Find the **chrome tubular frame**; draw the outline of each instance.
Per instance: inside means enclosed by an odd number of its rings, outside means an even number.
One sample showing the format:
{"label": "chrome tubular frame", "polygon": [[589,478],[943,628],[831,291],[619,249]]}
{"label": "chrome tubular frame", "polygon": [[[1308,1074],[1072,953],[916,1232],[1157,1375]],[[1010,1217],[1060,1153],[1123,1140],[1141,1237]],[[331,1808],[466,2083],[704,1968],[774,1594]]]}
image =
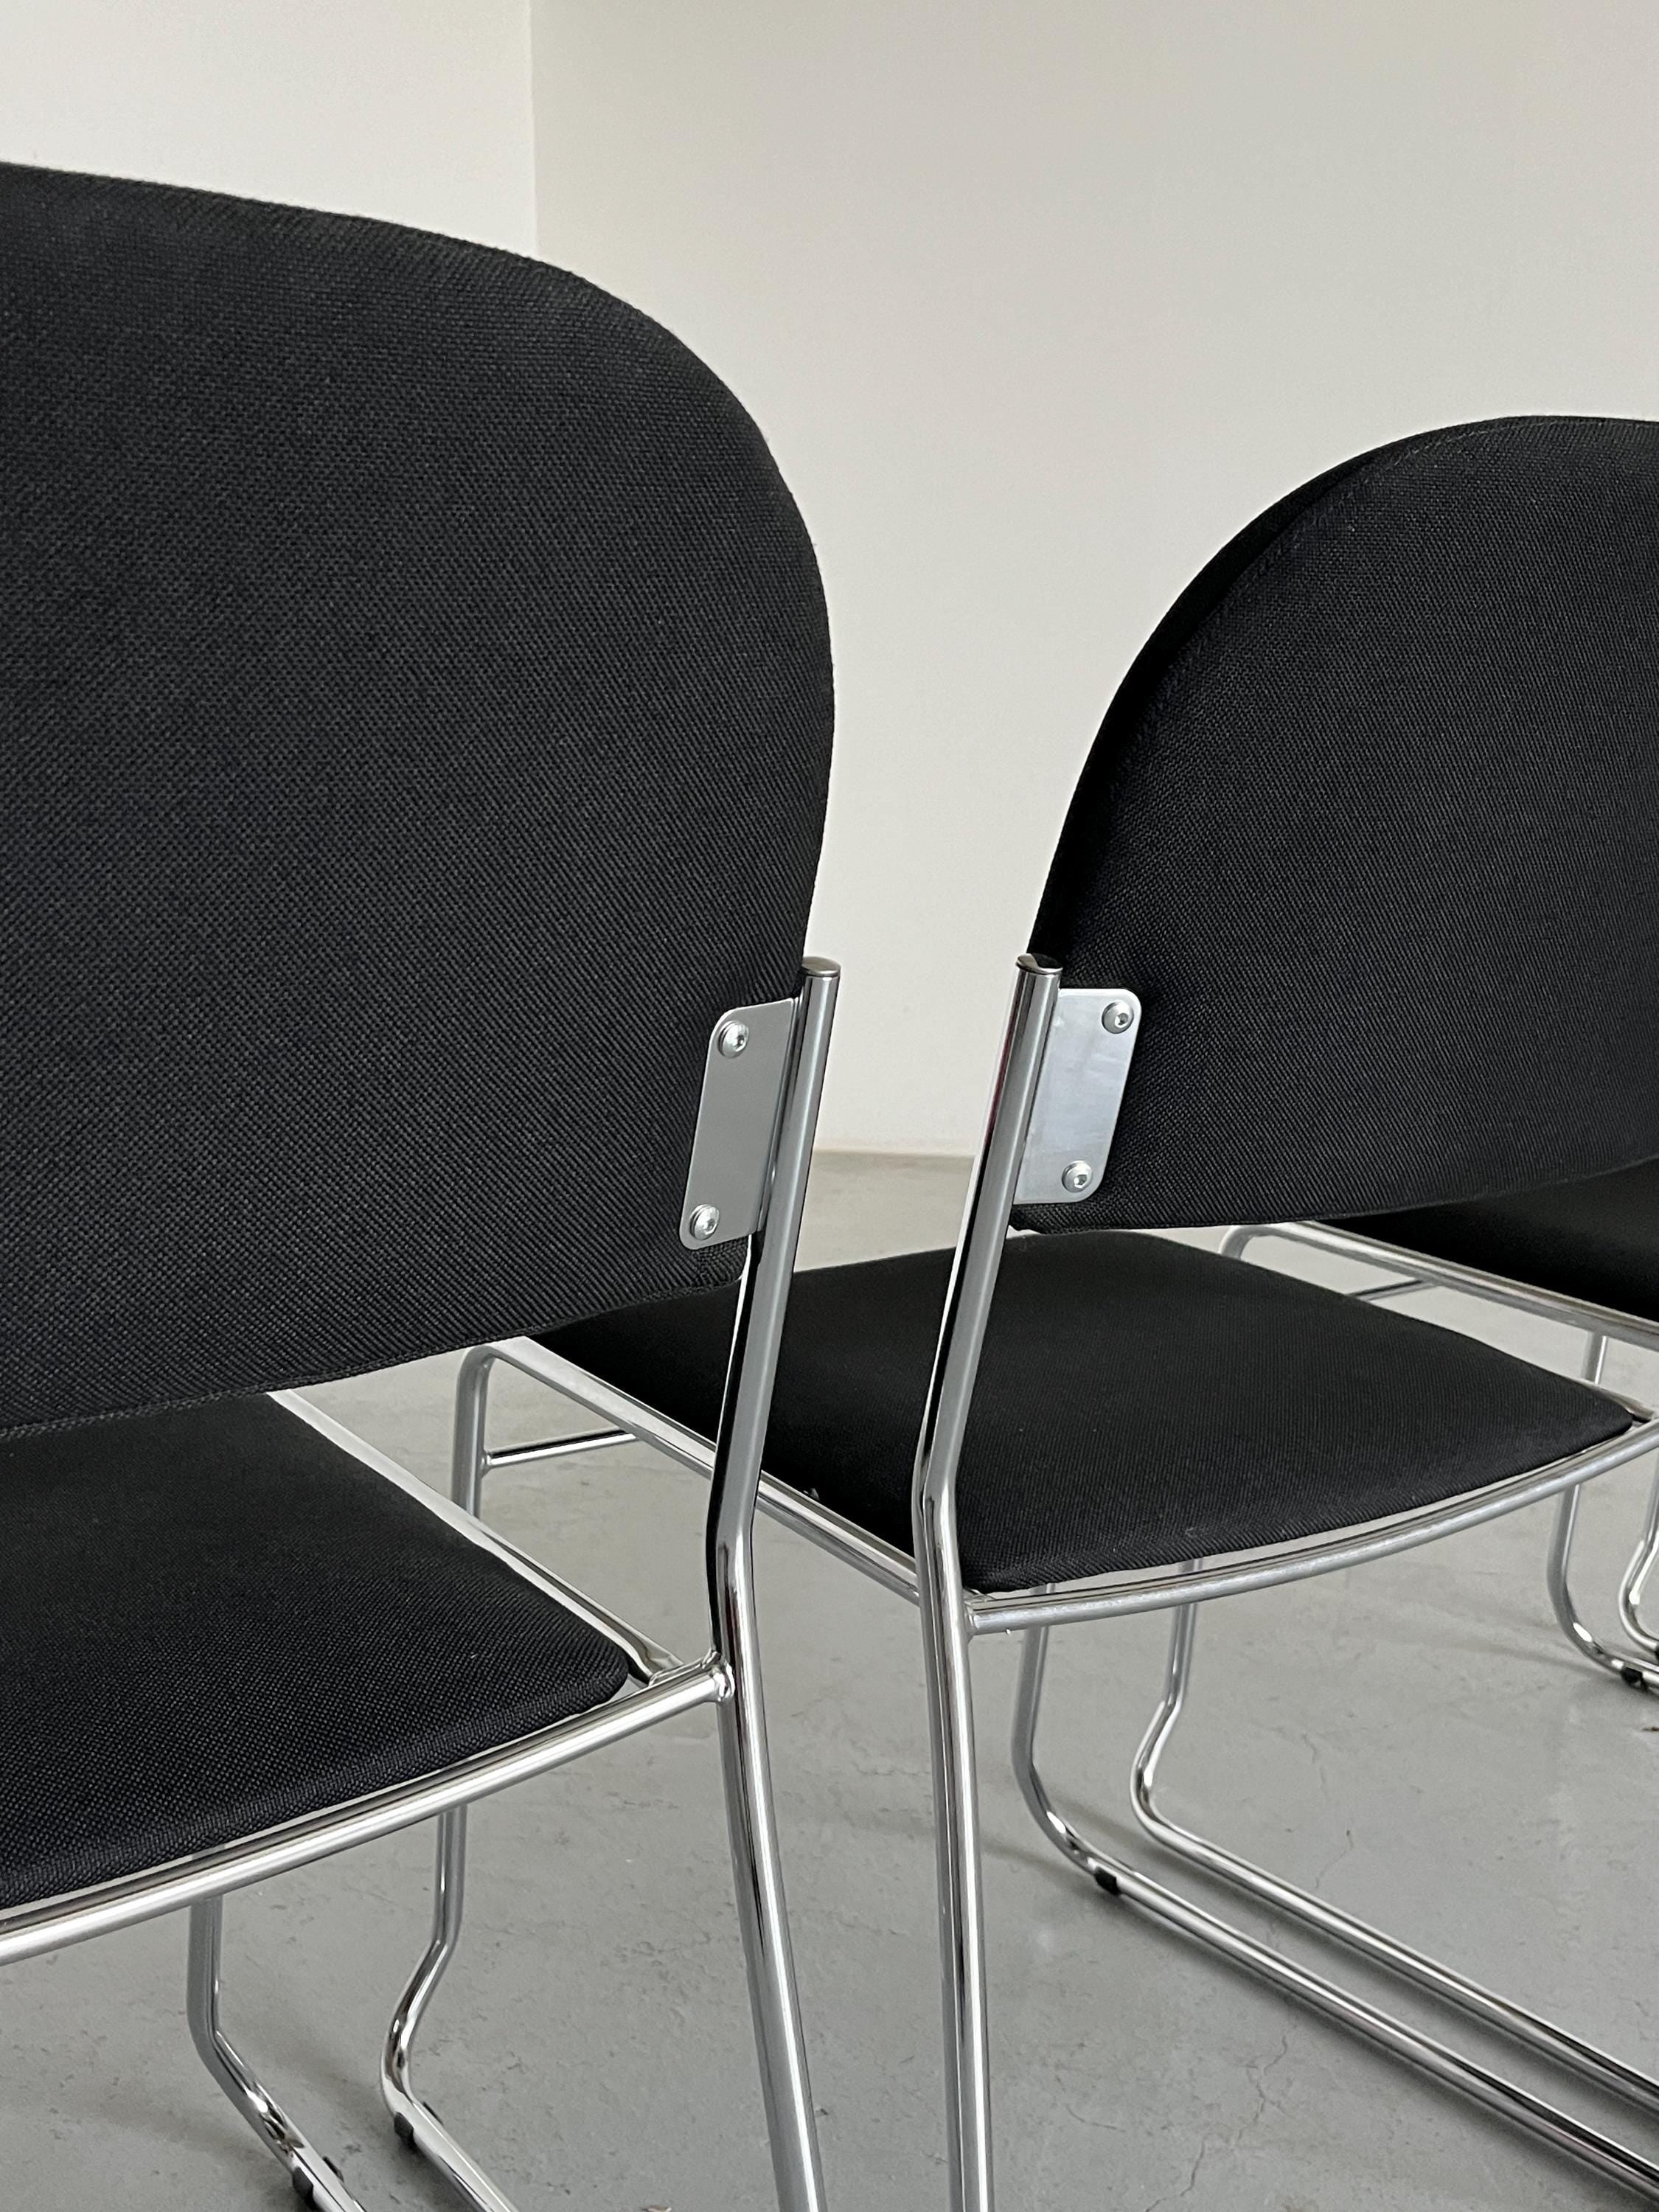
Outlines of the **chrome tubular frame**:
{"label": "chrome tubular frame", "polygon": [[297,2196],[320,2212],[362,2212],[335,2166],[307,2141],[262,2085],[223,2033],[220,2020],[220,1970],[222,1934],[222,1898],[215,1895],[190,1906],[186,2015],[194,2045],[205,2066],[257,2136],[287,2168]]}
{"label": "chrome tubular frame", "polygon": [[[1104,1893],[1139,1909],[1601,2173],[1659,2203],[1659,2166],[1455,2048],[1291,1960],[1085,1838],[1054,1808],[1036,1764],[1036,1742],[1048,1634],[1056,1626],[1164,1609],[1175,1614],[1169,1680],[1131,1778],[1137,1815],[1158,1843],[1326,1937],[1340,1942],[1592,2084],[1651,2111],[1659,2109],[1659,2081],[1426,1956],[1163,1819],[1152,1794],[1154,1770],[1185,1698],[1197,1603],[1364,1564],[1558,1495],[1566,1516],[1583,1484],[1659,1444],[1659,1420],[1615,1392],[1636,1423],[1611,1443],[1467,1495],[1380,1523],[1237,1559],[1062,1587],[988,1595],[963,1586],[956,1533],[955,1484],[963,1435],[1060,981],[1056,970],[1026,957],[1020,963],[986,1134],[975,1166],[931,1382],[916,1462],[914,1561],[770,1477],[759,1480],[759,1508],[921,1607],[934,1799],[951,2212],[994,2212],[987,2005],[970,1656],[977,1636],[1018,1632],[1024,1636],[1012,1742],[1015,1778],[1040,1830]],[[714,1458],[709,1442],[530,1340],[481,1347],[478,1373],[499,1360],[538,1378],[609,1425],[583,1446],[633,1437],[706,1475]],[[483,1451],[481,1426],[472,1448],[484,1469],[506,1459]],[[515,1455],[520,1463],[554,1451],[532,1445]],[[1390,1296],[1415,1279],[1366,1295]]]}
{"label": "chrome tubular frame", "polygon": [[[1015,1778],[1041,1832],[1107,1894],[1132,1905],[1297,2000],[1639,2195],[1659,2202],[1659,2166],[1438,2039],[1425,2034],[1334,1982],[1305,1969],[1086,1839],[1054,1808],[1036,1764],[1035,1744],[1049,1628],[1039,1626],[1025,1632],[1012,1744]],[[1194,1606],[1176,1609],[1166,1692],[1137,1756],[1134,1771],[1136,1811],[1159,1841],[1318,1930],[1370,1954],[1417,1984],[1507,2032],[1604,2088],[1612,2087],[1650,2109],[1659,2100],[1659,2083],[1291,1886],[1158,1819],[1151,1797],[1152,1769],[1179,1712],[1190,1666]]]}
{"label": "chrome tubular frame", "polygon": [[[1637,1426],[1611,1444],[1377,1528],[1320,1540],[1236,1565],[992,1598],[963,1589],[955,1539],[954,1481],[1058,978],[1022,962],[988,1125],[969,1195],[919,1449],[915,1490],[915,1550],[921,1583],[933,1771],[946,2039],[946,2100],[953,2212],[991,2212],[994,2204],[984,1972],[969,1646],[973,1635],[1021,1627],[1028,1631],[1013,1744],[1016,1776],[1042,1830],[1106,1892],[1145,1910],[1608,2175],[1659,2200],[1659,2166],[1454,2049],[1288,1960],[1125,1863],[1092,1848],[1053,1811],[1036,1769],[1034,1747],[1048,1632],[1054,1625],[1176,1606],[1172,1687],[1143,1749],[1146,1821],[1152,1826],[1151,1771],[1184,1693],[1196,1598],[1285,1582],[1401,1550],[1558,1491],[1575,1496],[1577,1485],[1651,1447],[1659,1426],[1636,1407]],[[1659,2084],[1422,1956],[1194,1839],[1190,1852],[1282,1909],[1350,1942],[1604,2087],[1659,2106]]]}
{"label": "chrome tubular frame", "polygon": [[[1608,1342],[1617,1341],[1659,1354],[1659,1324],[1620,1311],[1537,1288],[1458,1262],[1444,1261],[1316,1222],[1241,1224],[1230,1231],[1220,1248],[1224,1256],[1242,1258],[1251,1244],[1264,1238],[1287,1242],[1392,1272],[1398,1279],[1350,1294],[1372,1302],[1431,1287],[1444,1288],[1579,1329],[1587,1339],[1583,1375],[1599,1382]],[[1547,1564],[1547,1584],[1553,1610],[1567,1639],[1582,1655],[1633,1687],[1659,1692],[1659,1637],[1640,1617],[1641,1594],[1659,1553],[1659,1470],[1657,1467],[1650,1494],[1644,1534],[1621,1578],[1616,1600],[1620,1622],[1634,1650],[1622,1650],[1605,1645],[1585,1624],[1570,1593],[1569,1569],[1579,1502],[1576,1492],[1563,1494],[1553,1526]]]}
{"label": "chrome tubular frame", "polygon": [[769,1193],[742,1281],[711,1477],[706,1565],[715,1658],[730,1691],[718,1711],[725,1793],[737,1899],[778,2198],[783,2212],[823,2212],[823,2185],[783,1887],[761,1680],[754,1580],[753,1526],[777,1362],[795,1265],[839,973],[820,963],[810,970],[793,1036],[775,1143]]}
{"label": "chrome tubular frame", "polygon": [[[1553,1522],[1547,1563],[1547,1587],[1555,1616],[1567,1638],[1581,1654],[1634,1687],[1659,1691],[1659,1669],[1633,1654],[1621,1653],[1603,1645],[1582,1620],[1571,1594],[1569,1579],[1571,1556],[1580,1501],[1577,1490],[1561,1496]],[[1650,1560],[1656,1520],[1659,1516],[1659,1477],[1657,1474],[1650,1499],[1646,1536],[1626,1570],[1620,1594],[1620,1612],[1634,1638],[1643,1633],[1628,1599],[1632,1587],[1638,1590]],[[1581,1373],[1590,1382],[1599,1382],[1605,1362],[1608,1338],[1600,1333],[1589,1336]]]}
{"label": "chrome tubular frame", "polygon": [[1659,1636],[1641,1619],[1640,1601],[1649,1576],[1659,1553],[1659,1468],[1650,1492],[1643,1537],[1622,1577],[1617,1601],[1620,1622],[1628,1636],[1647,1652],[1659,1658]]}
{"label": "chrome tubular frame", "polygon": [[417,2026],[456,1948],[463,1907],[468,1805],[700,1706],[714,1707],[720,1728],[737,1892],[781,2212],[824,2212],[823,2185],[785,1910],[755,1645],[751,1531],[764,1434],[839,979],[831,963],[805,963],[770,1152],[763,1222],[750,1240],[719,1443],[706,1454],[714,1481],[708,1547],[713,1647],[703,1659],[687,1664],[487,1528],[476,1513],[486,1465],[559,1457],[623,1439],[611,1431],[488,1456],[483,1448],[488,1373],[512,1347],[482,1347],[464,1360],[457,1416],[452,1500],[447,1500],[295,1392],[270,1394],[282,1405],[605,1636],[621,1653],[631,1685],[605,1705],[441,1771],[166,1865],[46,1902],[0,1912],[0,1966],[186,1907],[190,1916],[186,2015],[204,2064],[258,2138],[283,2163],[299,2195],[325,2212],[362,2212],[337,2167],[305,2137],[225,2036],[218,2013],[223,1895],[435,1816],[439,1839],[432,1940],[397,2008],[382,2056],[382,2091],[400,2136],[434,2164],[475,2212],[514,2212],[511,2205],[412,2088],[410,2061]]}
{"label": "chrome tubular frame", "polygon": [[[719,1686],[717,1713],[735,1887],[780,2212],[823,2212],[823,2186],[782,1883],[757,1656],[751,1529],[761,1480],[760,1461],[797,1246],[839,976],[830,963],[808,961],[798,1003],[772,1151],[764,1216],[748,1244],[719,1434],[714,1445],[700,1444],[698,1467],[713,1482],[708,1526],[708,1574],[713,1648],[706,1667]],[[464,1911],[467,1808],[458,1803],[439,1822],[431,1940],[393,2014],[381,2057],[381,2092],[399,2137],[435,2166],[475,2212],[514,2211],[412,2086],[413,2045],[420,2022],[457,1949]],[[633,1440],[642,1430],[637,1419],[579,1437],[492,1451],[486,1442],[489,1382],[495,1364],[504,1361],[538,1373],[541,1348],[526,1340],[477,1347],[464,1358],[458,1386],[452,1472],[452,1505],[476,1528],[483,1479],[495,1468],[556,1460]]]}
{"label": "chrome tubular frame", "polygon": [[981,1856],[969,1650],[973,1632],[958,1555],[955,1489],[961,1450],[1060,981],[1059,969],[1022,955],[987,1126],[971,1182],[923,1418],[915,1466],[913,1518],[930,1729],[945,2039],[946,2128],[952,2206],[958,2212],[992,2212],[994,2198]]}
{"label": "chrome tubular frame", "polygon": [[[1135,1756],[1130,1781],[1133,1807],[1143,1829],[1165,1849],[1366,1957],[1614,2094],[1659,2111],[1659,2082],[1322,1900],[1176,1825],[1160,1812],[1154,1792],[1157,1765],[1176,1727],[1190,1684],[1198,1606],[1188,1603],[1174,1611],[1164,1696]],[[1035,1778],[1034,1743],[1036,1698],[1019,1701],[1030,1720],[1016,1733],[1016,1765]],[[1028,1656],[1028,1670],[1040,1671],[1041,1658]]]}

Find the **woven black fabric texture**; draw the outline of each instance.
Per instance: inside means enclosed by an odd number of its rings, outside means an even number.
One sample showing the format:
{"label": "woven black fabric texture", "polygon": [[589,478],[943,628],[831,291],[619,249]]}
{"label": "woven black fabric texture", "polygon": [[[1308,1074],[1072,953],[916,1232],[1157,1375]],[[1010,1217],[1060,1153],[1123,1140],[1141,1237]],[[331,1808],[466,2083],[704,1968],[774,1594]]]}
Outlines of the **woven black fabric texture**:
{"label": "woven black fabric texture", "polygon": [[1609,1308],[1659,1323],[1659,1160],[1603,1176],[1473,1201],[1342,1220],[1338,1227]]}
{"label": "woven black fabric texture", "polygon": [[0,1907],[45,1899],[162,1863],[430,1772],[605,1703],[623,1686],[626,1672],[615,1647],[416,1501],[268,1399],[256,1396],[82,1426],[0,1444],[7,1540],[0,1550],[0,1674],[7,1691],[0,1740]]}
{"label": "woven black fabric texture", "polygon": [[157,186],[0,167],[0,1184],[7,1193],[0,1429],[314,1379],[726,1279],[737,1253],[690,1254],[677,1236],[709,1027],[725,1008],[794,991],[825,806],[832,711],[826,619],[811,543],[755,425],[708,368],[648,319],[574,276],[505,253],[384,225]]}
{"label": "woven black fabric texture", "polygon": [[1109,711],[1073,802],[1031,940],[1077,986],[1132,986],[1146,1008],[1111,1158],[1095,1198],[1019,1217],[1048,1231],[1358,1213],[1597,1175],[1659,1153],[1659,912],[1648,896],[1659,781],[1659,426],[1642,422],[1524,418],[1437,429],[1358,457],[1276,505],[1211,562],[1147,643]]}
{"label": "woven black fabric texture", "polygon": [[[1005,1590],[1291,1540],[1439,1501],[1543,1465],[1624,1431],[1632,1417],[1606,1396],[1455,1334],[1164,1239],[1106,1231],[1073,1238],[1015,1238],[1006,1252],[958,1475],[958,1525],[964,1577],[971,1588]],[[908,1552],[914,1455],[951,1255],[943,1250],[798,1274],[783,1343],[765,1461],[769,1473]],[[714,1434],[735,1294],[722,1291],[591,1320],[549,1334],[550,1347],[705,1435]]]}

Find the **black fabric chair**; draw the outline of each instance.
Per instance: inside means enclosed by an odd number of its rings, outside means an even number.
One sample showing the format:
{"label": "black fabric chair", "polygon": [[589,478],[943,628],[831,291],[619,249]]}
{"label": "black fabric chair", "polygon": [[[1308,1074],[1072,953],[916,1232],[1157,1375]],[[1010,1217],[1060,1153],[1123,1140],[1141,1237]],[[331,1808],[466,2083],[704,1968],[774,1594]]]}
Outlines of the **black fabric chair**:
{"label": "black fabric chair", "polygon": [[[1560,1184],[1326,1223],[1238,1226],[1223,1248],[1239,1257],[1263,1239],[1309,1245],[1390,1272],[1355,1295],[1375,1301],[1440,1286],[1537,1314],[1583,1331],[1585,1339],[1583,1373],[1599,1382],[1610,1341],[1659,1352],[1659,1162],[1650,1161],[1608,1174]],[[1557,1505],[1547,1555],[1547,1582],[1553,1612],[1574,1649],[1632,1687],[1659,1691],[1659,1637],[1640,1613],[1641,1595],[1659,1553],[1659,1478],[1650,1488],[1644,1528],[1618,1588],[1617,1613],[1626,1642],[1608,1645],[1584,1622],[1572,1593],[1571,1564],[1581,1495],[1577,1489],[1564,1492]]]}
{"label": "black fabric chair", "polygon": [[[1659,425],[1546,418],[1456,426],[1365,454],[1279,502],[1212,560],[1158,629],[1113,701],[1073,803],[1017,989],[958,1248],[801,1276],[781,1357],[761,1504],[806,1536],[920,1605],[933,1754],[952,2206],[988,2212],[994,2191],[969,1649],[980,1633],[1024,1633],[1014,1763],[1042,1831],[1095,1882],[1652,2198],[1659,2167],[1636,2151],[1218,1918],[1072,1827],[1050,1804],[1034,1757],[1046,1644],[1052,1626],[1172,1608],[1170,1678],[1132,1776],[1134,1811],[1159,1844],[1594,2083],[1651,2107],[1659,2082],[1163,1816],[1152,1775],[1187,1691],[1198,1604],[1384,1556],[1578,1486],[1651,1447],[1659,1425],[1632,1403],[1421,1323],[1194,1249],[1124,1231],[1419,1206],[1620,1170],[1659,1150],[1659,981],[1639,861],[1659,800]],[[708,1468],[729,1295],[712,1291],[635,1306],[487,1348],[465,1384],[463,1419],[481,1445],[482,1363],[503,1360],[544,1379],[611,1424],[564,1449],[630,1434]]]}
{"label": "black fabric chair", "polygon": [[[0,814],[0,1129],[9,1224],[0,1345],[0,1666],[9,1689],[0,1767],[0,1959],[11,1960],[188,1905],[188,2019],[208,2068],[311,2202],[352,2212],[356,2198],[226,2040],[218,2017],[222,1893],[416,1820],[440,1815],[437,1925],[387,2039],[382,2085],[398,2129],[482,2212],[507,2204],[411,2087],[410,2043],[457,1936],[467,1802],[701,1705],[718,1714],[737,1886],[780,2205],[814,2212],[823,2203],[769,1791],[751,1592],[750,1519],[836,980],[800,953],[825,809],[832,708],[825,616],[810,541],[754,425],[710,371],[658,326],[575,277],[510,256],[382,225],[172,189],[0,167],[0,689],[7,801]],[[708,1540],[712,1650],[685,1664],[489,1532],[345,1431],[295,1392],[314,1380],[721,1284],[733,1290]],[[741,819],[742,857],[709,828]]]}

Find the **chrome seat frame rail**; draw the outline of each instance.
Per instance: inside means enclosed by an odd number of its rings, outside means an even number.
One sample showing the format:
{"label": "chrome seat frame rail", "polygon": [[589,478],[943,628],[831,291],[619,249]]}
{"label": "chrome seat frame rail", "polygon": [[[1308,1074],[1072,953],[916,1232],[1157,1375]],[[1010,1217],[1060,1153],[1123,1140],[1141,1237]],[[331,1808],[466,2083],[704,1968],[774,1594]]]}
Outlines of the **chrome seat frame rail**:
{"label": "chrome seat frame rail", "polygon": [[[1645,2198],[1659,2203],[1659,2165],[1480,2061],[1287,1957],[1084,1837],[1054,1809],[1035,1760],[1048,1632],[1055,1627],[1166,1609],[1175,1615],[1168,1680],[1131,1774],[1131,1800],[1142,1826],[1160,1847],[1252,1894],[1316,1935],[1343,1944],[1596,2087],[1659,2112],[1659,2081],[1378,1930],[1164,1820],[1152,1795],[1153,1773],[1186,1698],[1198,1604],[1361,1565],[1458,1532],[1552,1496],[1575,1500],[1582,1485],[1659,1445],[1659,1421],[1620,1393],[1635,1425],[1608,1444],[1392,1521],[1234,1559],[1052,1588],[987,1595],[963,1584],[956,1535],[954,1478],[1060,987],[1056,969],[1022,957],[986,1131],[975,1170],[941,1330],[916,1462],[915,1556],[907,1556],[769,1475],[759,1481],[759,1509],[921,1608],[934,1798],[951,2212],[995,2212],[977,1779],[970,1670],[971,1644],[984,1634],[1019,1632],[1024,1638],[1012,1753],[1017,1782],[1042,1833],[1106,1896],[1133,1906]],[[482,1346],[465,1381],[457,1434],[465,1426],[477,1474],[637,1440],[707,1475],[714,1460],[710,1443],[531,1339]],[[483,1409],[490,1368],[499,1363],[538,1377],[605,1425],[575,1436],[491,1451],[483,1445]]]}
{"label": "chrome seat frame rail", "polygon": [[[1289,1243],[1388,1272],[1391,1279],[1349,1293],[1374,1303],[1431,1289],[1448,1289],[1486,1303],[1517,1310],[1577,1330],[1586,1340],[1581,1373],[1589,1382],[1600,1382],[1609,1344],[1617,1342],[1659,1354],[1659,1323],[1455,1262],[1444,1261],[1317,1223],[1281,1222],[1235,1226],[1220,1247],[1224,1255],[1241,1259],[1255,1243],[1267,1240]],[[1552,1610],[1569,1643],[1583,1656],[1635,1689],[1659,1690],[1659,1634],[1641,1617],[1641,1598],[1659,1553],[1659,1469],[1657,1465],[1650,1492],[1643,1534],[1622,1575],[1616,1595],[1617,1615],[1626,1642],[1623,1647],[1605,1644],[1583,1620],[1571,1593],[1570,1571],[1580,1502],[1577,1488],[1562,1493],[1554,1518],[1547,1559],[1546,1579]]]}
{"label": "chrome seat frame rail", "polygon": [[712,1485],[707,1551],[712,1647],[702,1660],[685,1663],[487,1528],[476,1512],[488,1348],[464,1359],[449,1501],[297,1394],[277,1390],[274,1399],[604,1635],[622,1654],[629,1684],[606,1705],[438,1771],[238,1841],[69,1896],[0,1913],[0,1966],[183,1908],[190,1913],[185,2016],[202,2062],[259,2140],[285,2166],[298,2196],[324,2212],[363,2212],[337,2165],[308,2140],[225,2034],[219,2008],[224,1895],[430,1818],[438,1821],[433,1936],[395,2011],[381,2057],[381,2090],[398,2136],[434,2166],[472,2212],[513,2212],[512,2204],[414,2089],[410,2066],[416,2029],[454,1953],[462,1920],[468,1807],[475,1801],[706,1705],[716,1713],[737,1899],[779,2212],[824,2212],[823,2185],[782,1884],[759,1674],[753,1581],[752,1528],[763,1443],[797,1244],[840,973],[831,963],[806,961],[793,1011],[755,1224],[749,1230],[719,1437],[704,1449]]}

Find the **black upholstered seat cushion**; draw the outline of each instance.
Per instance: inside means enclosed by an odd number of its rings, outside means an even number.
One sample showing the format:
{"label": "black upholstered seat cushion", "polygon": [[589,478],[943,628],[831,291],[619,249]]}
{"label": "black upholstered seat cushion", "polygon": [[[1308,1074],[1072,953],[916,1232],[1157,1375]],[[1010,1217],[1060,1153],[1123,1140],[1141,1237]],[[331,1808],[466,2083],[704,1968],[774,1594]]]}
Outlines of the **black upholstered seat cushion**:
{"label": "black upholstered seat cushion", "polygon": [[269,1398],[248,1398],[35,1435],[0,1446],[0,1905],[31,1902],[149,1868],[434,1771],[606,1702],[626,1679],[617,1648],[460,1532]]}
{"label": "black upholstered seat cushion", "polygon": [[[1607,1397],[1454,1334],[1160,1237],[1103,1231],[1012,1239],[1006,1254],[959,1478],[958,1516],[964,1577],[973,1588],[1005,1590],[1118,1570],[1141,1569],[1323,1533],[1455,1496],[1563,1457],[1623,1431],[1631,1417]],[[770,1473],[908,1552],[912,1460],[951,1255],[939,1250],[798,1275],[780,1365],[766,1462]],[[548,1334],[548,1346],[705,1435],[713,1434],[735,1294],[719,1291],[590,1320]]]}
{"label": "black upholstered seat cushion", "polygon": [[1345,1219],[1334,1226],[1659,1322],[1659,1160],[1607,1175],[1485,1199]]}

